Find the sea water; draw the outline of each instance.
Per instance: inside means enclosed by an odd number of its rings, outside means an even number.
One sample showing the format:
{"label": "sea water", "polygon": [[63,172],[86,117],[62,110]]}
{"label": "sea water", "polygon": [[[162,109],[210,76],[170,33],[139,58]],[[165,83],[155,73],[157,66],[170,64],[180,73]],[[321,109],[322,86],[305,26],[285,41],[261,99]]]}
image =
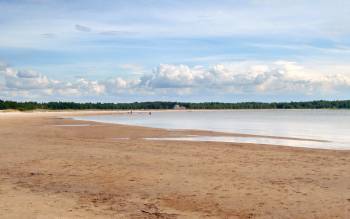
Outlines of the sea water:
{"label": "sea water", "polygon": [[106,115],[75,117],[76,119],[130,125],[169,129],[189,129],[204,130],[224,132],[290,138],[299,138],[303,140],[254,137],[216,136],[184,136],[180,138],[172,138],[160,139],[154,138],[148,140],[177,140],[200,141],[213,141],[236,142],[253,143],[283,145],[303,147],[350,150],[350,110],[218,110],[216,111],[165,111],[159,112],[155,111],[150,114],[147,112],[138,112],[115,115]]}

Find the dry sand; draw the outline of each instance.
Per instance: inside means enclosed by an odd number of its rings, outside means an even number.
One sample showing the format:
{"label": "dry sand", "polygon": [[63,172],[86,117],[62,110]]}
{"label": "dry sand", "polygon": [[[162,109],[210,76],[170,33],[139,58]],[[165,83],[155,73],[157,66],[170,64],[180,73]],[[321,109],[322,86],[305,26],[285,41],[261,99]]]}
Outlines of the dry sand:
{"label": "dry sand", "polygon": [[[321,150],[249,144],[205,142],[147,141],[143,137],[166,137],[179,135],[178,132],[156,129],[68,120],[58,118],[63,115],[80,114],[82,112],[52,112],[50,113],[0,113],[0,218],[306,218],[350,218],[350,151],[341,151]],[[92,126],[55,126],[67,124],[87,124]],[[189,134],[198,133],[194,131],[187,131],[180,134]],[[96,112],[85,112],[82,114],[91,114]]]}

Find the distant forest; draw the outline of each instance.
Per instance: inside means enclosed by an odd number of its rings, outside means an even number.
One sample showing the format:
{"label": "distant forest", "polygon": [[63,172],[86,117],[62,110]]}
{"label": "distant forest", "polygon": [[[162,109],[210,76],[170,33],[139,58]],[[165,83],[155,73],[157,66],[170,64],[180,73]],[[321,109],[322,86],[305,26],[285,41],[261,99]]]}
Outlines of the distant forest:
{"label": "distant forest", "polygon": [[136,110],[165,109],[184,108],[189,109],[350,109],[350,100],[328,101],[318,100],[320,101],[296,102],[271,102],[273,103],[255,102],[227,103],[215,102],[192,103],[186,102],[165,102],[161,101],[147,102],[119,103],[86,103],[64,102],[49,102],[45,103],[31,102],[24,102],[6,101],[0,100],[0,110],[6,110],[11,109],[23,111],[32,110],[96,110]]}

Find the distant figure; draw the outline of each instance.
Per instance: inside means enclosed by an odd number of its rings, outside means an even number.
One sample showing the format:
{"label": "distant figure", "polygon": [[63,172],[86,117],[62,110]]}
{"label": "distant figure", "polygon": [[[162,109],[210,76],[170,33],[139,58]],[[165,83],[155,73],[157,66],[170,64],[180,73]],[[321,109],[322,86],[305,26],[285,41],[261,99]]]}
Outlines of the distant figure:
{"label": "distant figure", "polygon": [[149,116],[150,115],[153,113],[149,112]]}
{"label": "distant figure", "polygon": [[132,114],[133,113],[131,109],[130,114]]}

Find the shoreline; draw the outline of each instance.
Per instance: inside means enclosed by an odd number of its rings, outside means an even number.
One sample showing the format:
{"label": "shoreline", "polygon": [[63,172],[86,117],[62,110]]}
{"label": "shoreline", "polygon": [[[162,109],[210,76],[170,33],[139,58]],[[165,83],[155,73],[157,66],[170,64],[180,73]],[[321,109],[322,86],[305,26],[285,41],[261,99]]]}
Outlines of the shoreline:
{"label": "shoreline", "polygon": [[[76,116],[82,117],[87,116],[110,115],[127,114],[130,110],[85,110],[64,110],[60,111],[37,111],[23,112],[19,111],[13,112],[0,112],[0,116],[17,117],[17,116],[24,117],[42,117],[40,116],[49,117],[55,117],[61,119],[65,119],[75,121],[83,121],[92,123],[96,123],[113,125],[129,127],[136,127],[150,129],[157,129],[172,132],[178,133],[177,138],[186,137],[189,135],[196,135],[206,137],[231,137],[252,138],[256,138],[282,140],[304,141],[308,142],[331,143],[331,141],[315,139],[306,138],[290,137],[267,135],[261,135],[218,131],[197,129],[174,129],[160,128],[137,125],[124,124],[120,124],[112,122],[105,122],[90,120],[79,119],[75,119]],[[264,145],[281,147],[304,148],[302,149],[323,150],[350,151],[350,149],[342,149],[322,148],[302,146],[298,146],[278,144],[242,142],[237,142],[231,141],[227,142],[223,141],[210,141],[208,142],[238,143],[258,145]],[[161,112],[181,112],[204,111],[222,111],[220,110],[151,110],[133,110],[133,113]],[[173,140],[176,141],[187,141],[185,140]],[[232,111],[230,110],[223,110],[226,111]]]}
{"label": "shoreline", "polygon": [[[100,121],[97,119],[89,119],[88,116],[85,120],[84,116],[78,116],[78,118],[70,117],[72,119],[78,121],[95,122],[128,126],[144,127],[145,128],[155,128],[167,130],[172,131],[182,132],[184,134],[175,138],[150,138],[147,140],[172,141],[186,141],[219,142],[244,143],[262,145],[284,146],[287,147],[297,147],[314,149],[331,150],[337,150],[350,151],[350,149],[345,143],[341,143],[333,142],[329,140],[325,140],[313,138],[293,137],[281,136],[269,135],[249,134],[236,132],[232,132],[218,131],[207,129],[177,129],[161,127],[154,127],[145,125],[129,124],[118,123],[114,121]],[[197,135],[186,135],[186,132],[195,132],[200,133]],[[140,113],[146,113],[141,111],[136,111],[135,114]],[[172,111],[160,111],[163,112],[174,112]],[[153,111],[156,112],[161,112],[159,111]]]}
{"label": "shoreline", "polygon": [[226,132],[217,131],[201,129],[179,129],[163,128],[159,128],[139,125],[123,124],[112,122],[106,122],[91,120],[81,118],[77,119],[73,118],[67,118],[76,121],[97,122],[95,123],[110,124],[126,126],[135,127],[152,128],[166,130],[177,132],[184,132],[188,131],[189,132],[193,132],[210,133],[210,136],[214,136],[221,137],[226,136],[230,137],[231,136],[233,137],[260,138],[277,139],[302,141],[323,142],[329,142],[331,141],[323,140],[311,139],[307,138],[287,137],[280,136],[264,135],[246,134],[242,133]]}

